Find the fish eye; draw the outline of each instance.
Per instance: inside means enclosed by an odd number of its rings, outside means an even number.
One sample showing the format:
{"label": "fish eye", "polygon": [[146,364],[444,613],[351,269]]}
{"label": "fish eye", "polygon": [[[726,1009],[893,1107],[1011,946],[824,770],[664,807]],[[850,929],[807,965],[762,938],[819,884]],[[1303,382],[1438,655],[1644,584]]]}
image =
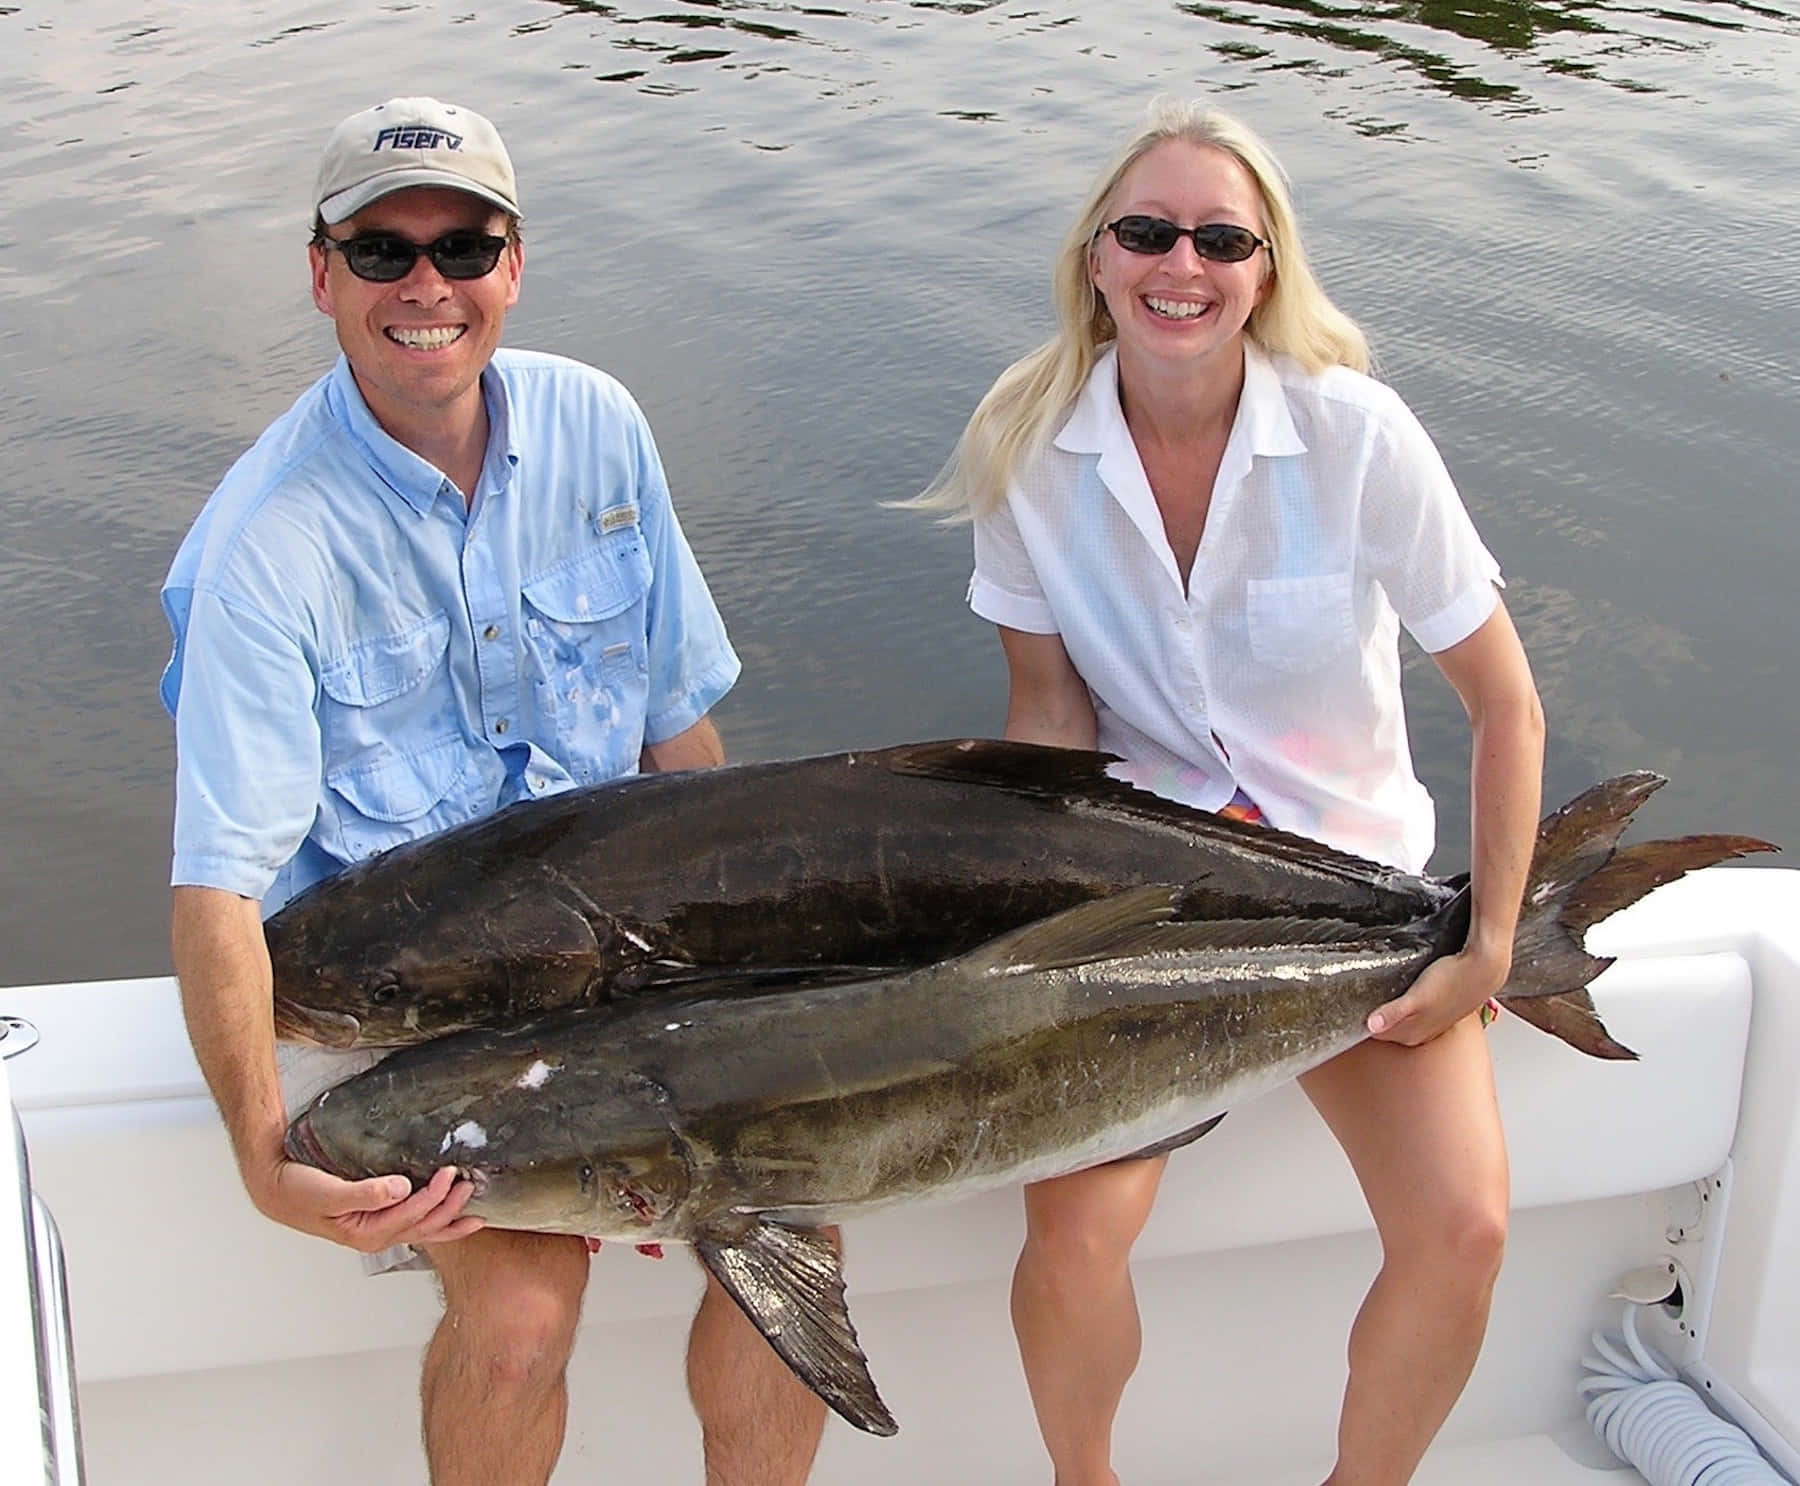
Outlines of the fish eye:
{"label": "fish eye", "polygon": [[583,1162],[579,1168],[578,1177],[581,1185],[585,1188],[592,1184],[595,1176],[594,1167],[589,1163]]}
{"label": "fish eye", "polygon": [[370,991],[371,998],[378,1004],[388,1004],[395,1000],[401,989],[397,979],[390,976],[375,984]]}

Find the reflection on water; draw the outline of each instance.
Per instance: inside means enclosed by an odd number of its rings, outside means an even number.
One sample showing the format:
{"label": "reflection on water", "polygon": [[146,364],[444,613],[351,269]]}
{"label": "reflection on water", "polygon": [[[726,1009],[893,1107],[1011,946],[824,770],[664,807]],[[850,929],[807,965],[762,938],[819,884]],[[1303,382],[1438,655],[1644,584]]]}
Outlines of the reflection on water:
{"label": "reflection on water", "polygon": [[[1642,54],[1704,48],[1707,29],[1734,33],[1763,27],[1792,37],[1800,27],[1796,15],[1739,0],[1717,0],[1685,10],[1587,3],[1536,4],[1521,0],[1423,0],[1419,3],[1358,3],[1334,5],[1315,0],[1271,0],[1249,7],[1183,0],[1176,8],[1207,21],[1270,35],[1301,38],[1400,65],[1436,89],[1470,102],[1534,112],[1545,108],[1528,85],[1492,77],[1493,59],[1456,57],[1417,42],[1417,29],[1439,32],[1502,54],[1505,67],[1594,80],[1628,92],[1656,93],[1670,84],[1642,80],[1626,70]],[[1224,40],[1212,46],[1222,57],[1265,66],[1317,68],[1329,63],[1286,59],[1265,47]],[[1395,132],[1404,125],[1363,123],[1364,132]]]}
{"label": "reflection on water", "polygon": [[[1533,113],[1550,106],[1512,73],[1588,79],[1628,92],[1657,93],[1679,82],[1634,76],[1631,64],[1647,55],[1704,49],[1709,34],[1764,30],[1791,38],[1800,31],[1796,12],[1747,0],[1700,0],[1684,8],[1570,1],[1532,4],[1530,0],[1413,0],[1333,4],[1323,0],[1267,0],[1254,4],[1224,4],[1203,0],[1177,0],[1172,9],[1208,23],[1221,34],[1203,43],[1218,57],[1258,70],[1289,70],[1341,78],[1346,60],[1369,57],[1403,70],[1436,90],[1473,103]],[[661,64],[707,62],[752,73],[786,70],[780,52],[741,43],[737,37],[846,51],[828,28],[834,22],[900,26],[918,23],[908,12],[937,11],[966,17],[995,11],[998,28],[1070,25],[1077,17],[1001,8],[1000,0],[911,0],[903,5],[870,5],[848,10],[724,0],[692,0],[693,9],[631,16],[596,0],[540,0],[560,11],[609,23],[590,35],[609,48],[647,54]],[[596,73],[596,81],[641,84],[643,92],[670,94],[696,87],[659,78],[644,66]],[[1400,132],[1407,124],[1361,117],[1354,126],[1368,134]],[[715,44],[700,46],[671,36],[668,30],[713,33]],[[1475,51],[1453,53],[1432,42],[1432,33],[1475,45]],[[983,110],[945,110],[946,116],[991,123],[999,116]],[[514,27],[515,36],[549,28],[551,20],[533,20]],[[1307,53],[1283,42],[1315,42],[1328,50]],[[1268,39],[1268,44],[1246,42],[1231,34],[1248,31]],[[573,70],[594,65],[571,60]]]}
{"label": "reflection on water", "polygon": [[[0,6],[0,377],[0,634],[0,712],[9,728],[0,788],[0,939],[12,980],[139,973],[161,968],[171,747],[153,687],[168,646],[154,591],[182,529],[230,461],[330,362],[330,332],[305,295],[306,195],[324,132],[343,114],[401,89],[457,98],[494,116],[518,161],[529,219],[526,283],[508,340],[588,359],[620,375],[650,413],[686,525],[747,664],[720,717],[736,757],[766,757],[997,729],[1002,679],[996,642],[963,608],[968,537],[882,508],[930,478],[982,388],[1048,329],[1047,262],[1090,173],[1155,92],[1212,94],[1268,133],[1294,177],[1320,272],[1372,335],[1386,371],[1433,432],[1507,578],[1550,714],[1547,794],[1563,799],[1605,772],[1652,766],[1673,776],[1644,822],[1659,834],[1728,827],[1800,842],[1789,755],[1800,730],[1800,675],[1788,595],[1800,557],[1800,518],[1790,509],[1800,334],[1800,211],[1789,177],[1800,148],[1800,5],[1236,0],[967,3],[527,0],[197,6],[182,0],[20,0]],[[1409,722],[1423,773],[1442,807],[1440,869],[1461,864],[1467,728],[1455,699],[1416,655],[1409,666]]]}

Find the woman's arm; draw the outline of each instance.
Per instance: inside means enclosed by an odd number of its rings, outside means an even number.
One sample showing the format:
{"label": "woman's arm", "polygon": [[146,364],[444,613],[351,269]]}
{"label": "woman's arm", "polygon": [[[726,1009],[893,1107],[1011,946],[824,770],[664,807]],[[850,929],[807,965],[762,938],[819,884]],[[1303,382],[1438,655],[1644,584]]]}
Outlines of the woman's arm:
{"label": "woman's arm", "polygon": [[1097,723],[1089,690],[1075,669],[1059,636],[1052,634],[1038,634],[997,626],[1009,673],[1009,696],[1004,736],[1008,739],[1092,750],[1097,744]]}
{"label": "woman's arm", "polygon": [[1465,949],[1432,964],[1403,996],[1376,1010],[1368,1020],[1372,1036],[1413,1046],[1429,1040],[1477,1008],[1504,985],[1510,970],[1513,938],[1539,822],[1545,721],[1525,653],[1503,604],[1468,638],[1433,657],[1462,700],[1472,727],[1471,788],[1471,845],[1472,917]]}

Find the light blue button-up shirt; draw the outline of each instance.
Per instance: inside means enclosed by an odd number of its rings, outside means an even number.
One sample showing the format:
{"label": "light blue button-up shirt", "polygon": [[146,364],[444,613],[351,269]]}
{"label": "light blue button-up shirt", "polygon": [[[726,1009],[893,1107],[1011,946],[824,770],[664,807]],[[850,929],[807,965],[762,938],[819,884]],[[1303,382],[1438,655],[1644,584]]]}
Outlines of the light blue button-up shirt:
{"label": "light blue button-up shirt", "polygon": [[385,434],[367,408],[343,359],[241,457],[206,504],[178,552],[161,594],[175,642],[160,694],[175,720],[178,758],[172,883],[218,887],[262,900],[265,912],[355,860],[519,800],[633,772],[644,744],[665,741],[702,719],[738,677],[739,662],[677,519],[647,422],[627,392],[606,374],[560,357],[500,350],[481,379],[491,427],[485,464],[470,502],[433,466]]}

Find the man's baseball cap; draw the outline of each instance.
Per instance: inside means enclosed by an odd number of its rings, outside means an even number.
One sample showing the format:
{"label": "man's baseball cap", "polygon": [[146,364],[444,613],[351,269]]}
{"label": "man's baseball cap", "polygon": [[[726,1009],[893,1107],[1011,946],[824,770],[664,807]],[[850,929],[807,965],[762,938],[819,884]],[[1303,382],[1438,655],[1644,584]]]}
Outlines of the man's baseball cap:
{"label": "man's baseball cap", "polygon": [[471,193],[516,217],[521,216],[512,164],[497,129],[480,114],[427,97],[394,98],[346,118],[332,132],[321,161],[315,194],[318,217],[326,224],[338,224],[382,196],[410,187],[439,186]]}

